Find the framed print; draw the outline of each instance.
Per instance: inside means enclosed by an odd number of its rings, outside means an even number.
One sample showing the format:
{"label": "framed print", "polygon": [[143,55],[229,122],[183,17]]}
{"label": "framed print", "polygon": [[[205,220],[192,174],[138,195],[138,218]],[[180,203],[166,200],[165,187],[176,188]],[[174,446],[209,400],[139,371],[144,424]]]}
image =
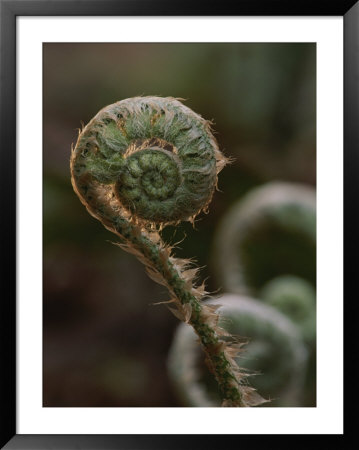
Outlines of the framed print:
{"label": "framed print", "polygon": [[[343,285],[353,283],[343,271],[343,212],[346,205],[348,236],[356,235],[352,193],[355,186],[358,105],[357,52],[358,5],[348,1],[334,6],[292,5],[262,2],[234,6],[132,1],[46,2],[1,1],[1,169],[5,202],[3,252],[6,258],[2,273],[6,293],[2,301],[3,416],[1,445],[5,448],[187,448],[260,440],[324,435],[343,438]],[[349,258],[355,247],[351,238],[345,251]]]}

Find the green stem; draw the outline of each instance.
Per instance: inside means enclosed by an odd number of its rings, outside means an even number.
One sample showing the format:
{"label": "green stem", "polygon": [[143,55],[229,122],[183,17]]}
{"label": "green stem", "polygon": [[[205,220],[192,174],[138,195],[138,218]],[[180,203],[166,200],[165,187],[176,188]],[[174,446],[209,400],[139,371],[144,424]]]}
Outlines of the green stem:
{"label": "green stem", "polygon": [[215,327],[210,326],[208,322],[208,312],[195,296],[185,287],[188,283],[167,256],[167,252],[161,253],[161,246],[155,244],[142,233],[138,230],[134,234],[134,226],[125,221],[122,221],[116,225],[116,231],[122,236],[126,236],[126,240],[129,245],[143,255],[147,264],[160,274],[169,288],[175,295],[182,306],[190,305],[191,314],[187,322],[192,326],[199,337],[207,358],[207,362],[218,383],[223,399],[225,405],[232,406],[247,406],[244,401],[240,388],[238,377],[234,371],[233,362],[229,359],[224,351],[225,343],[218,335]]}

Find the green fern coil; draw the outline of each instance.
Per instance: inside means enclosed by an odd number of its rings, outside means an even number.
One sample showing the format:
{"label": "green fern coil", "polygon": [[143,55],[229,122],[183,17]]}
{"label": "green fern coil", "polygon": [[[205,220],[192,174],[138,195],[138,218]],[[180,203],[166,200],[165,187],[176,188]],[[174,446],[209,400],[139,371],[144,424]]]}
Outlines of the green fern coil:
{"label": "green fern coil", "polygon": [[[122,216],[127,219],[159,224],[175,223],[184,220],[193,220],[198,213],[205,209],[210,201],[217,182],[217,173],[222,168],[225,161],[210,130],[209,123],[174,98],[146,97],[137,97],[120,101],[101,110],[82,131],[73,154],[71,166],[74,188],[91,213],[103,220],[112,222]],[[105,208],[101,199],[106,196],[110,199],[110,205]]]}
{"label": "green fern coil", "polygon": [[75,191],[89,212],[120,238],[120,247],[133,254],[145,265],[148,275],[155,281],[167,287],[171,297],[169,301],[173,313],[181,320],[192,325],[199,338],[206,356],[208,366],[218,383],[223,399],[223,406],[252,406],[263,400],[244,384],[244,377],[233,358],[236,351],[235,343],[224,337],[224,330],[218,326],[218,316],[213,308],[201,303],[206,294],[204,287],[195,285],[197,269],[192,267],[190,260],[174,258],[171,247],[163,242],[159,233],[164,226],[184,220],[193,222],[197,214],[207,209],[217,183],[217,175],[227,161],[220,151],[211,131],[210,123],[174,98],[146,97],[136,97],[117,102],[102,109],[81,132],[71,157],[71,167],[72,183]]}
{"label": "green fern coil", "polygon": [[316,198],[314,189],[309,186],[298,184],[282,182],[272,182],[253,189],[237,202],[225,216],[216,233],[213,260],[217,262],[216,267],[221,283],[226,291],[240,294],[257,296],[266,283],[275,278],[284,275],[291,275],[302,278],[315,285],[316,267]]}

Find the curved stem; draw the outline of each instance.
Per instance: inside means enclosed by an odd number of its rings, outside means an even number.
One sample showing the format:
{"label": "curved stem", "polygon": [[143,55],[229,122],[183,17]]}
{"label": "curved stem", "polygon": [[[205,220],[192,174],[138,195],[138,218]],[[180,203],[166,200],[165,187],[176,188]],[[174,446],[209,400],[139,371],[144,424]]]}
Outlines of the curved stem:
{"label": "curved stem", "polygon": [[120,221],[116,226],[116,233],[125,238],[128,246],[125,250],[135,254],[141,261],[157,275],[156,281],[166,285],[174,297],[173,302],[182,307],[182,311],[183,319],[191,325],[199,337],[207,358],[207,363],[218,383],[223,399],[223,405],[228,406],[248,406],[243,397],[238,379],[239,369],[228,352],[231,348],[219,335],[222,330],[217,326],[218,316],[211,308],[200,303],[198,299],[191,291],[193,290],[192,281],[186,278],[176,266],[176,262],[182,261],[171,257],[169,249],[164,246],[162,242],[154,244],[139,228],[125,221]]}

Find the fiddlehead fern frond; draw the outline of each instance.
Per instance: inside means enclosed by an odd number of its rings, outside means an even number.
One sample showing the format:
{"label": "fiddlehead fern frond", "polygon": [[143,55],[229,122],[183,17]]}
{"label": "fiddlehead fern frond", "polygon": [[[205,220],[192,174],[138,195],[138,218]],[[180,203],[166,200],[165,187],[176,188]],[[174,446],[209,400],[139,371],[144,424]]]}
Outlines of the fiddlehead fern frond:
{"label": "fiddlehead fern frond", "polygon": [[224,332],[218,325],[218,317],[214,308],[201,302],[206,293],[203,286],[196,286],[194,280],[198,269],[191,267],[190,261],[174,258],[170,247],[163,243],[159,231],[166,225],[185,220],[193,222],[198,213],[207,209],[217,183],[217,176],[228,160],[220,152],[207,121],[174,98],[146,97],[137,97],[120,101],[101,110],[81,132],[71,157],[71,167],[72,183],[75,191],[89,212],[120,238],[120,247],[134,255],[145,265],[147,272],[152,279],[168,288],[171,295],[172,310],[177,317],[193,326],[199,338],[206,355],[208,365],[218,382],[225,406],[250,406],[260,401],[258,395],[250,395],[248,389],[244,389],[243,377],[233,357],[234,347],[223,338]]}

